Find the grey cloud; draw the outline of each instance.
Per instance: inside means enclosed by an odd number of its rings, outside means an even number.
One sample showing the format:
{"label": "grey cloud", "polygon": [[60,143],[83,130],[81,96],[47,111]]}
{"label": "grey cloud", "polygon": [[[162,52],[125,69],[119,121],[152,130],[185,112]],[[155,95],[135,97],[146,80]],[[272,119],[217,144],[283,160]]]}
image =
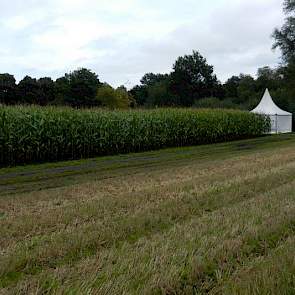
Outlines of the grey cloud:
{"label": "grey cloud", "polygon": [[160,71],[171,67],[173,62],[177,56],[189,53],[194,49],[199,51],[207,58],[210,63],[214,65],[219,78],[224,81],[232,75],[244,72],[254,75],[259,67],[266,65],[274,66],[278,61],[278,53],[275,54],[271,49],[272,41],[271,36],[274,26],[282,21],[282,14],[278,12],[280,8],[276,1],[270,1],[268,6],[250,3],[225,8],[212,13],[206,23],[195,22],[178,28],[165,39],[157,42],[149,42],[144,48],[147,67],[153,71],[157,70]]}
{"label": "grey cloud", "polygon": [[[46,32],[57,28],[55,19],[63,20],[63,12],[56,10],[57,1],[25,1],[14,1],[14,12],[7,4],[1,5],[0,15],[2,22],[13,16],[15,11],[19,14],[36,16],[34,10],[40,13],[39,17],[26,28],[14,31],[7,30],[4,25],[0,23],[0,36],[4,43],[4,56],[0,57],[0,71],[9,71],[19,78],[25,74],[40,76],[49,75],[55,78],[67,71],[73,70],[72,66],[83,66],[88,67],[96,71],[102,80],[117,86],[130,80],[128,87],[137,83],[145,72],[170,72],[176,58],[181,55],[188,54],[193,50],[199,50],[215,68],[219,78],[224,81],[233,74],[246,73],[255,74],[258,67],[277,64],[279,53],[274,53],[271,49],[272,41],[270,36],[275,26],[280,26],[283,20],[280,1],[274,0],[220,0],[213,2],[209,7],[208,2],[187,0],[181,2],[164,0],[164,2],[140,0],[142,9],[151,9],[145,16],[145,20],[133,13],[127,18],[126,11],[120,20],[117,10],[114,15],[98,15],[96,16],[120,27],[127,23],[135,28],[144,23],[154,23],[158,21],[160,26],[165,26],[165,21],[170,24],[175,21],[174,28],[163,35],[159,35],[156,30],[149,32],[142,31],[140,36],[127,32],[115,32],[110,35],[96,39],[83,46],[82,49],[91,50],[92,56],[80,56],[54,70],[45,67],[40,64],[24,65],[20,62],[33,56],[38,56],[40,60],[54,58],[51,51],[44,48],[39,48],[33,43],[33,38]],[[90,11],[90,16],[94,17],[97,12]],[[59,44],[54,44],[57,53]]]}

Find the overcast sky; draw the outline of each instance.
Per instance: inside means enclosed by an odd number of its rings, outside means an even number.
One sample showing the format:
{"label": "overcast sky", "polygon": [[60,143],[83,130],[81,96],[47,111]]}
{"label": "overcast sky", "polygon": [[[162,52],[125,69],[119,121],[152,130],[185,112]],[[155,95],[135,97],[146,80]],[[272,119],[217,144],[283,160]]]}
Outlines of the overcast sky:
{"label": "overcast sky", "polygon": [[219,79],[223,81],[235,74],[244,73],[255,74],[258,67],[266,65],[274,66],[278,64],[280,54],[271,50],[273,41],[270,36],[274,28],[281,25],[284,19],[281,0],[138,0],[0,0],[0,73],[8,72],[15,75],[17,81],[27,74],[34,77],[49,76],[56,78],[79,67],[87,67],[96,72],[101,80],[116,86],[123,84],[130,87],[138,82],[144,73],[150,72],[161,73],[170,72],[173,64],[178,56],[189,54],[194,50],[198,50],[212,64]]}

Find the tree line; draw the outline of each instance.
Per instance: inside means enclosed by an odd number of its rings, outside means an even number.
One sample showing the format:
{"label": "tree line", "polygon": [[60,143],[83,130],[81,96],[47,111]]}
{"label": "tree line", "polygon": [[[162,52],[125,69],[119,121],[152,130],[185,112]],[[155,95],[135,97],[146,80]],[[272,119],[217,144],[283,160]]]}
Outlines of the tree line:
{"label": "tree line", "polygon": [[119,87],[116,89],[105,83],[101,83],[97,75],[89,69],[82,68],[66,74],[63,77],[59,78],[54,81],[49,77],[37,79],[26,76],[17,84],[13,75],[7,74],[0,74],[0,103],[7,104],[37,104],[42,106],[49,105],[66,105],[74,107],[87,107],[104,106],[112,108],[119,107],[126,108],[134,104],[132,97],[124,86]]}
{"label": "tree line", "polygon": [[276,68],[265,67],[258,69],[256,78],[243,74],[229,78],[224,84],[220,82],[214,72],[214,67],[208,64],[207,60],[197,51],[193,51],[192,54],[180,57],[174,62],[172,73],[162,74],[147,73],[143,76],[139,84],[128,91],[123,85],[115,89],[108,84],[100,81],[97,74],[88,69],[82,68],[66,74],[54,81],[49,77],[37,79],[26,76],[18,84],[12,74],[0,74],[0,103],[7,104],[68,105],[74,107],[94,107],[99,106],[111,108],[146,107],[178,106],[183,107],[208,107],[251,109],[255,107],[260,99],[266,87],[270,89],[279,106],[295,113],[295,2],[291,0],[284,0],[284,6],[286,21],[281,29],[275,29],[273,34],[274,42],[274,48],[280,48],[282,53],[282,63]]}

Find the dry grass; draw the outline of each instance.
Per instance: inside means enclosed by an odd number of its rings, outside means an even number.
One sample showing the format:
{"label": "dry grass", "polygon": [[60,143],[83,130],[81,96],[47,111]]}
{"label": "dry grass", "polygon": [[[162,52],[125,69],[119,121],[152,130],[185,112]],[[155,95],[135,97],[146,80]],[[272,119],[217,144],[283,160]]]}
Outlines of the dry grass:
{"label": "dry grass", "polygon": [[[115,178],[105,178],[100,170],[95,170],[87,180],[81,174],[66,186],[40,189],[37,180],[32,181],[32,191],[20,193],[21,179],[16,179],[16,193],[2,191],[0,201],[0,294],[215,294],[280,294],[293,294],[295,290],[295,265],[293,249],[295,245],[295,137],[290,135],[284,144],[273,144],[269,138],[261,139],[270,142],[266,150],[256,145],[251,150],[243,149],[236,153],[231,152],[237,143],[228,144],[220,154],[220,145],[212,146],[209,157],[205,156],[207,147],[203,147],[185,157],[166,161],[168,150],[157,153],[164,159],[160,165],[152,167],[147,166],[106,169],[105,175],[114,174]],[[4,173],[18,172],[15,168]],[[148,164],[149,154],[145,154]],[[155,151],[150,157],[155,157]]]}

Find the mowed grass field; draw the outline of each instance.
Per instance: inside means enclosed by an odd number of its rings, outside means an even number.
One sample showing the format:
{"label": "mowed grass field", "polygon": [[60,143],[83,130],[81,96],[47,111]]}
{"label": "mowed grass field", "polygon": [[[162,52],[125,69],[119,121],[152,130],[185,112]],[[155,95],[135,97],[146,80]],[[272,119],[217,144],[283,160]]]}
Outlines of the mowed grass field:
{"label": "mowed grass field", "polygon": [[0,294],[295,294],[295,134],[288,134],[220,144],[164,150],[152,152],[69,162],[0,169]]}

